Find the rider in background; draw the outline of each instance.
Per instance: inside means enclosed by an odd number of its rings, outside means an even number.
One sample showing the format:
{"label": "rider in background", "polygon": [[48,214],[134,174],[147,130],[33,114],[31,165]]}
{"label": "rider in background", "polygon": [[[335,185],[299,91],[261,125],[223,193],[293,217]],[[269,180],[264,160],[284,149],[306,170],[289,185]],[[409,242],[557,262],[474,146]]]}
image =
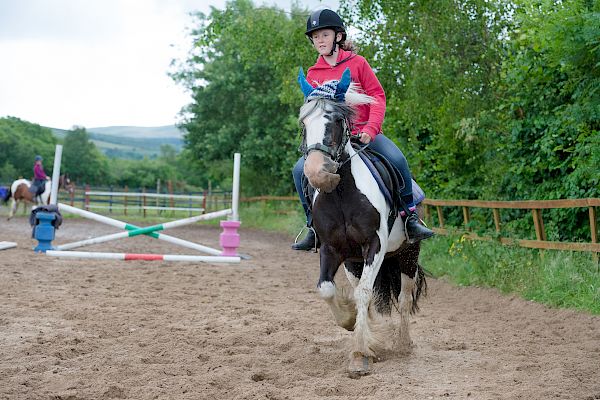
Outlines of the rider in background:
{"label": "rider in background", "polygon": [[[352,81],[359,84],[364,92],[375,99],[375,103],[358,106],[354,124],[353,136],[388,159],[402,176],[405,186],[400,193],[400,197],[405,206],[399,210],[402,219],[405,223],[407,238],[412,243],[431,237],[433,232],[421,224],[416,212],[412,190],[412,176],[405,156],[395,144],[381,133],[381,128],[384,118],[386,106],[386,98],[382,86],[365,58],[356,54],[353,44],[348,40],[343,21],[338,14],[331,10],[323,8],[315,11],[308,17],[306,34],[319,55],[315,64],[309,68],[306,77],[308,82],[315,87],[329,80],[339,80],[346,68],[350,68]],[[302,180],[305,157],[301,157],[294,166],[293,171],[294,182],[307,218],[307,226],[311,226],[312,216],[302,188]],[[292,245],[293,250],[309,250],[316,247],[316,238],[313,230],[309,229],[307,236],[301,241]]]}
{"label": "rider in background", "polygon": [[32,186],[35,190],[33,193],[35,196],[40,195],[44,192],[46,181],[48,178],[43,168],[42,162],[43,160],[40,155],[35,155],[35,161],[33,169],[34,175],[34,180]]}

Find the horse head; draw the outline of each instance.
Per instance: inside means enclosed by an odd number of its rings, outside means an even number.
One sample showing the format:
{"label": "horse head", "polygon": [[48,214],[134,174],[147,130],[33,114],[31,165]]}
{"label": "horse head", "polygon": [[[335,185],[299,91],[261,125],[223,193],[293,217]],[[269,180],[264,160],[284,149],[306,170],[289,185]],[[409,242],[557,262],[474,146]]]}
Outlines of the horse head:
{"label": "horse head", "polygon": [[299,120],[303,130],[303,150],[305,155],[304,172],[312,187],[329,193],[336,188],[340,180],[340,176],[337,172],[341,162],[348,158],[348,153],[351,148],[349,141],[351,132],[350,125],[355,113],[355,106],[362,104],[368,104],[374,102],[372,98],[360,92],[357,85],[351,82],[350,70],[346,68],[340,80],[332,80],[314,88],[307,81],[301,68],[300,70],[298,80],[305,97],[305,102],[300,111]]}
{"label": "horse head", "polygon": [[59,189],[62,188],[66,190],[70,194],[74,192],[75,186],[74,181],[73,183],[68,175],[69,174],[65,174],[60,176],[59,181]]}

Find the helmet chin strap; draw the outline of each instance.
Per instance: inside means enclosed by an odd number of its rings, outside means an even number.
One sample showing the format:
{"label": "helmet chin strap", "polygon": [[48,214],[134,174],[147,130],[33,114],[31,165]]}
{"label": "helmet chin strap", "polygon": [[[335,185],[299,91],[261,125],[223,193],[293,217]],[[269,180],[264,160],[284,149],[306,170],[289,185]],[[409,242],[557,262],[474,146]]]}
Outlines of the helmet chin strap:
{"label": "helmet chin strap", "polygon": [[334,39],[333,45],[331,51],[328,55],[328,56],[332,56],[334,53],[336,49],[337,42]]}
{"label": "helmet chin strap", "polygon": [[331,51],[328,56],[332,56],[334,53],[336,49],[336,46],[339,46],[343,39],[343,35],[342,38],[342,40],[338,41],[336,41],[338,32],[336,32],[334,39],[333,45]]}

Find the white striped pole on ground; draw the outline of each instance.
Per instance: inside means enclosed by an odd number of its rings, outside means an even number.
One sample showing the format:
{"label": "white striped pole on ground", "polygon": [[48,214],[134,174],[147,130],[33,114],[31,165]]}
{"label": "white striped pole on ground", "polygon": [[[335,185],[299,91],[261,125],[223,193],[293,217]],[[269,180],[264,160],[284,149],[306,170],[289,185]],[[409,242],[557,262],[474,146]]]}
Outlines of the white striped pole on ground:
{"label": "white striped pole on ground", "polygon": [[[126,231],[98,237],[55,247],[59,250],[65,250],[88,245],[97,244],[129,237],[152,233],[159,230],[163,230],[191,224],[202,220],[206,220],[221,217],[229,214],[231,210],[224,210],[216,212],[170,222],[163,224],[159,224],[147,227],[134,229]],[[126,229],[132,228],[131,226],[127,226]]]}
{"label": "white striped pole on ground", "polygon": [[[132,231],[144,229],[118,220],[80,209],[61,203],[59,203],[59,210],[78,215],[111,226],[126,230]],[[185,247],[190,248],[209,254],[216,255],[220,255],[223,251],[163,234],[152,232],[140,232],[137,234],[145,234],[154,238]],[[67,244],[55,247],[59,250],[65,250],[83,246],[89,244],[99,243],[95,238]],[[217,218],[231,213],[231,209],[211,213],[202,215],[203,219]],[[121,232],[119,233],[105,236],[104,238],[110,237],[107,241],[129,236],[129,232]],[[181,222],[181,220],[168,223],[170,227],[174,227],[173,223]],[[115,235],[121,235],[118,237]]]}
{"label": "white striped pole on ground", "polygon": [[112,259],[130,261],[134,260],[155,261],[172,261],[195,262],[220,263],[240,263],[240,257],[210,256],[175,255],[149,254],[121,253],[86,252],[76,251],[65,251],[47,250],[46,255],[57,257],[79,258],[92,259]]}

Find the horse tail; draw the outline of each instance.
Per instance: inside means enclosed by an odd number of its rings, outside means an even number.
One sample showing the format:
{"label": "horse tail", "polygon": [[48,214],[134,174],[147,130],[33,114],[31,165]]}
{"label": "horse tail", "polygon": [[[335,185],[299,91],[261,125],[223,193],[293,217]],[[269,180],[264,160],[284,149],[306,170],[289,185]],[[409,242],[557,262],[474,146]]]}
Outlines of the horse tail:
{"label": "horse tail", "polygon": [[396,254],[390,257],[384,259],[373,287],[374,297],[376,310],[382,314],[391,315],[392,307],[399,311],[399,298],[402,288],[402,273],[414,280],[415,284],[412,295],[412,307],[410,311],[413,314],[419,310],[418,301],[421,295],[426,295],[427,287],[425,272],[418,262],[420,250],[420,244],[418,242],[407,246],[402,249]]}
{"label": "horse tail", "polygon": [[421,296],[426,296],[427,292],[427,286],[426,275],[424,270],[421,265],[417,263],[418,268],[417,272],[417,276],[415,278],[415,291],[413,294],[413,300],[411,313],[416,313],[419,309],[418,301]]}

